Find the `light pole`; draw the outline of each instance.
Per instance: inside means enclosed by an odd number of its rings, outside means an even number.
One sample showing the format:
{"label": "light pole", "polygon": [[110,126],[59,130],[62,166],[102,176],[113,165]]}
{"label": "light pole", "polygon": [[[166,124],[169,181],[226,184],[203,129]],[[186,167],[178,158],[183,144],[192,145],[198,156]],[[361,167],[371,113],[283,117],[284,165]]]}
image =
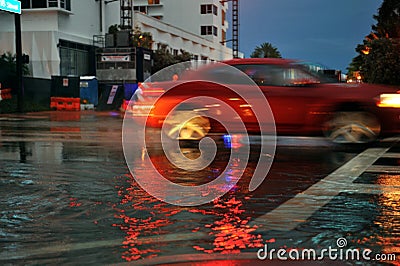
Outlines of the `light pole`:
{"label": "light pole", "polygon": [[24,112],[24,88],[23,79],[22,58],[22,50],[21,23],[21,19],[20,14],[16,14],[14,16],[15,26],[15,30],[16,52],[16,65],[17,83],[18,101],[17,106],[20,113]]}
{"label": "light pole", "polygon": [[232,41],[232,44],[233,58],[239,58],[239,9],[239,0],[223,0],[219,2],[223,5],[226,2],[232,2],[232,39],[224,42]]}
{"label": "light pole", "polygon": [[21,20],[20,16],[21,14],[21,2],[16,0],[0,0],[0,10],[9,12],[14,14],[15,28],[16,53],[16,66],[17,80],[18,102],[18,111],[23,113],[23,99],[24,93],[22,75],[22,53]]}

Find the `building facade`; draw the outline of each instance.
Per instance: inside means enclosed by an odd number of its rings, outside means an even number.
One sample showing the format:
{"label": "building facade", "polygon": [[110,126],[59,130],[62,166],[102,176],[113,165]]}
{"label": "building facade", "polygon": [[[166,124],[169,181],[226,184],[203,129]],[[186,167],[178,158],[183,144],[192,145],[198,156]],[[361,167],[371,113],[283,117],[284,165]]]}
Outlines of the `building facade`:
{"label": "building facade", "polygon": [[[21,17],[22,29],[23,53],[30,55],[29,65],[32,77],[49,78],[53,75],[71,75],[78,76],[95,74],[95,36],[104,36],[111,25],[120,24],[120,0],[94,0],[90,1],[74,0],[23,0]],[[172,53],[179,53],[181,49],[193,54],[195,59],[222,60],[232,58],[232,50],[225,45],[226,32],[229,28],[226,19],[227,3],[223,4],[216,0],[134,0],[133,26],[138,26],[143,31],[152,32],[154,42],[152,48],[156,49],[160,44],[167,44],[170,48]],[[7,52],[15,52],[14,15],[0,11],[0,54]]]}

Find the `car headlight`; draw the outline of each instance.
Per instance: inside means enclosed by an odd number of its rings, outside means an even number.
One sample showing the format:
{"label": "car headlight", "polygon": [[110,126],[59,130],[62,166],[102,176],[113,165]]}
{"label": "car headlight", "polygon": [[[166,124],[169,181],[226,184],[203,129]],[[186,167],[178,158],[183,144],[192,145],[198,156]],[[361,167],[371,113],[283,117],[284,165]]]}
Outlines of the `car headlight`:
{"label": "car headlight", "polygon": [[377,106],[380,107],[387,107],[396,108],[400,108],[400,94],[381,94],[379,97],[379,101],[377,102]]}

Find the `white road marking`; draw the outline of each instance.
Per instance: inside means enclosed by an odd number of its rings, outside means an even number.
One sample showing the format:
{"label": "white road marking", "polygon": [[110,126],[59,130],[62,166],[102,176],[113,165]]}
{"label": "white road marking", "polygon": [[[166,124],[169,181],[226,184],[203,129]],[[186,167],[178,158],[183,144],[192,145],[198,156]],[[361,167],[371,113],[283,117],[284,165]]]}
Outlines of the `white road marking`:
{"label": "white road marking", "polygon": [[400,174],[400,166],[396,166],[380,165],[374,165],[370,167],[366,170],[366,172],[371,173],[378,173],[395,174]]}
{"label": "white road marking", "polygon": [[259,226],[261,230],[273,230],[288,231],[293,230],[299,224],[306,221],[313,213],[331,201],[336,196],[340,193],[347,191],[349,187],[354,189],[353,181],[359,177],[364,172],[378,159],[384,155],[390,148],[371,148],[366,150],[335,171],[306,190],[298,194],[293,198],[289,200],[272,211],[252,221],[249,225],[255,225]]}

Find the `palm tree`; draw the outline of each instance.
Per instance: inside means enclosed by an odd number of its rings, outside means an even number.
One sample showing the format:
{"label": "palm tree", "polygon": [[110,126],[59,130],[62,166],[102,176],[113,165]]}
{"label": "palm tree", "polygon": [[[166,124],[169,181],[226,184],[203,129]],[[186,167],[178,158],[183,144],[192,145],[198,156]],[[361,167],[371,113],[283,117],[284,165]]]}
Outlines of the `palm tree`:
{"label": "palm tree", "polygon": [[282,58],[281,54],[278,49],[268,42],[265,42],[260,45],[261,46],[256,46],[256,47],[250,57],[253,58]]}

